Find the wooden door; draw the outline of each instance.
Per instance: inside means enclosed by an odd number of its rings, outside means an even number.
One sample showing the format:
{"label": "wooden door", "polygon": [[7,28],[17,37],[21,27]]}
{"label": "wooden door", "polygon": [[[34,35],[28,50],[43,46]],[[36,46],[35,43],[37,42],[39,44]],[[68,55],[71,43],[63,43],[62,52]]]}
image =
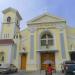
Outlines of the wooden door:
{"label": "wooden door", "polygon": [[[48,65],[49,64],[42,64],[47,60],[53,61],[54,64],[55,62],[55,57],[54,53],[41,53],[41,69],[47,69]],[[54,66],[56,65],[51,65]]]}
{"label": "wooden door", "polygon": [[26,69],[26,54],[22,54],[21,57],[21,69],[24,70]]}

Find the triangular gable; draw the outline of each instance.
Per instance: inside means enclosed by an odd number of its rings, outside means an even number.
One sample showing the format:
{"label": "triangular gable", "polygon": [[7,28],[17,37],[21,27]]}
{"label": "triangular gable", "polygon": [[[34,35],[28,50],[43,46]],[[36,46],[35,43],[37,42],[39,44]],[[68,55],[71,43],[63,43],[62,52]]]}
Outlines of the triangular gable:
{"label": "triangular gable", "polygon": [[44,14],[34,18],[26,23],[28,23],[28,24],[41,23],[52,22],[56,22],[65,21],[65,20],[55,16],[53,16],[47,13]]}

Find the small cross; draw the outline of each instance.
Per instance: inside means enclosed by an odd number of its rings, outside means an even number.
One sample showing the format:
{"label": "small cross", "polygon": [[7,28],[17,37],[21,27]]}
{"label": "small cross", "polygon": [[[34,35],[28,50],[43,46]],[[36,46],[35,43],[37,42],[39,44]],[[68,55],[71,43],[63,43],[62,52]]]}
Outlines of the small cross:
{"label": "small cross", "polygon": [[46,48],[48,48],[48,34],[46,32]]}

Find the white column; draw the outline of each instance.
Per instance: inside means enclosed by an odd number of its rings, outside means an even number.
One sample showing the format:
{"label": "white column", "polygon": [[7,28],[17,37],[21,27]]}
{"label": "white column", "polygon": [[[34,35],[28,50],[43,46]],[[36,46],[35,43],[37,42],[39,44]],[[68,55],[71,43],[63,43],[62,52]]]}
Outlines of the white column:
{"label": "white column", "polygon": [[32,59],[33,61],[34,57],[34,32],[31,32],[30,37],[30,59]]}
{"label": "white column", "polygon": [[54,47],[56,50],[56,36],[54,32],[53,34],[53,39]]}
{"label": "white column", "polygon": [[12,45],[9,45],[8,56],[8,64],[11,64],[12,62]]}
{"label": "white column", "polygon": [[[30,51],[29,55],[30,53],[29,58],[28,67],[29,65],[28,70],[35,70],[36,68],[36,64],[34,60],[34,56],[35,58],[34,53],[35,53],[34,50],[34,44],[35,46],[34,41],[34,33],[36,29],[32,27],[30,29],[29,27],[30,33]],[[32,67],[33,67],[33,68],[32,69]]]}
{"label": "white column", "polygon": [[58,54],[60,53],[56,52],[55,55],[55,65],[56,71],[61,71],[61,61],[62,63],[61,58],[60,60]]}
{"label": "white column", "polygon": [[37,41],[38,45],[38,50],[40,50],[40,44],[41,46],[40,41],[40,33],[38,33],[38,37]]}
{"label": "white column", "polygon": [[37,62],[36,60],[37,66],[37,70],[40,70],[41,66],[41,59],[40,54],[41,53],[37,52]]}

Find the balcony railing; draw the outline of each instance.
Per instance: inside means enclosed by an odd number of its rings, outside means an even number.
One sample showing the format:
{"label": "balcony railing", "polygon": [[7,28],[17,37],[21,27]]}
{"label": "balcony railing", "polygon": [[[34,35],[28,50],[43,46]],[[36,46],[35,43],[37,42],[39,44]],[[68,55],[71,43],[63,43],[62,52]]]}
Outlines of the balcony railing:
{"label": "balcony railing", "polygon": [[3,33],[1,34],[0,35],[0,39],[12,39],[13,37],[12,38],[13,34],[4,33],[6,34]]}
{"label": "balcony railing", "polygon": [[13,39],[21,38],[21,35],[19,34],[15,34],[9,33],[11,34],[7,33],[3,33],[1,34],[0,35],[0,39],[11,39],[15,38]]}

